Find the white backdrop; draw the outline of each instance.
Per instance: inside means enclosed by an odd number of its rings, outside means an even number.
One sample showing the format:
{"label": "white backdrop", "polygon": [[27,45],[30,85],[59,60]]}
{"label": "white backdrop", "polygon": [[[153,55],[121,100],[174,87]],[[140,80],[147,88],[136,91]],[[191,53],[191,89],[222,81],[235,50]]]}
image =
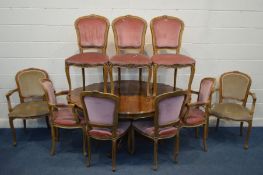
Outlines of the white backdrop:
{"label": "white backdrop", "polygon": [[[0,127],[9,127],[8,122],[7,107],[5,95],[10,89],[15,88],[15,82],[14,78],[17,71],[25,68],[36,67],[47,70],[57,89],[60,90],[68,88],[64,70],[64,59],[78,52],[75,30],[73,25],[76,18],[83,15],[94,14],[102,15],[106,17],[111,21],[118,16],[130,14],[142,17],[149,22],[153,17],[161,15],[170,15],[180,17],[185,23],[185,30],[183,36],[182,53],[190,56],[196,59],[196,72],[192,88],[197,89],[201,78],[208,76],[212,76],[218,78],[223,72],[237,70],[247,73],[252,77],[252,89],[258,97],[255,116],[254,114],[254,125],[263,126],[263,70],[263,21],[263,0],[257,0],[146,0],[35,0],[0,0],[0,112]],[[102,81],[101,70],[97,69],[88,70],[87,82],[90,83]],[[159,78],[161,82],[172,84],[172,72],[163,70]],[[81,85],[80,69],[72,69],[73,81],[73,86],[76,87]],[[148,27],[146,39],[146,50],[148,55],[152,56],[151,37],[149,27]],[[112,32],[110,28],[108,47],[108,53],[110,56],[115,53]],[[179,87],[186,87],[185,75],[189,72],[184,70],[179,72]],[[29,126],[34,127],[43,126],[44,122],[40,120],[29,122]],[[125,71],[126,75],[125,77],[131,79],[139,76],[134,71]],[[18,99],[16,95],[13,99],[14,104],[18,103]],[[16,126],[21,126],[21,121],[15,123]]]}

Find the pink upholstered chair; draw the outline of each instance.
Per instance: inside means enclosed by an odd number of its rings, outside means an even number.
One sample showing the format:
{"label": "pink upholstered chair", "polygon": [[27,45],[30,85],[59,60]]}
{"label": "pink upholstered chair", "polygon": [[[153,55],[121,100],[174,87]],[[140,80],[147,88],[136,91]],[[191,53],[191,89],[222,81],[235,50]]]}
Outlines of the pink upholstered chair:
{"label": "pink upholstered chair", "polygon": [[[187,96],[187,91],[176,91],[157,96],[154,103],[155,109],[154,121],[142,121],[138,120],[133,122],[133,128],[141,134],[153,140],[154,142],[154,170],[158,169],[157,168],[158,141],[161,139],[165,139],[169,138],[176,137],[176,141],[174,153],[174,157],[175,161],[179,151],[179,140],[180,120],[183,109],[185,105],[185,101]],[[134,134],[132,130],[132,137]],[[134,138],[133,141],[134,146]]]}
{"label": "pink upholstered chair", "polygon": [[[110,73],[111,89],[111,93],[114,94],[114,87],[112,71],[112,67],[118,67],[118,74],[119,86],[120,88],[121,72],[121,67],[132,68],[139,68],[139,79],[141,83],[142,68],[147,67],[148,69],[147,95],[149,95],[149,89],[151,77],[151,63],[150,58],[145,55],[144,56],[145,35],[147,26],[147,22],[143,19],[139,17],[135,16],[128,15],[126,16],[122,16],[117,18],[112,22],[112,26],[114,34],[115,44],[117,55],[113,56],[110,60],[110,67],[109,71]],[[130,49],[137,51],[139,53],[127,53]]]}
{"label": "pink upholstered chair", "polygon": [[[256,95],[250,91],[252,81],[249,75],[238,71],[233,71],[224,73],[220,76],[219,87],[218,92],[219,90],[219,101],[212,106],[208,114],[217,117],[216,129],[218,129],[220,119],[224,119],[229,120],[240,122],[240,134],[242,137],[243,131],[243,124],[244,122],[248,123],[247,133],[244,145],[244,149],[248,149],[248,143],[251,131],[254,112],[256,104]],[[252,101],[252,105],[247,105],[247,101],[249,96],[251,97]]]}
{"label": "pink upholstered chair", "polygon": [[87,124],[87,132],[86,137],[87,135],[88,157],[88,166],[90,166],[91,154],[90,137],[98,140],[112,140],[112,171],[116,170],[116,141],[126,134],[130,126],[130,122],[126,121],[118,121],[119,98],[115,95],[98,92],[85,91],[81,93],[81,99],[82,105],[84,110],[85,120]]}
{"label": "pink upholstered chair", "polygon": [[[52,138],[51,155],[55,155],[56,145],[56,141],[58,141],[59,129],[58,131],[59,128],[68,129],[82,129],[83,133],[83,142],[85,142],[86,135],[85,129],[85,125],[84,118],[77,113],[75,105],[71,104],[61,104],[57,103],[56,95],[57,96],[64,95],[68,95],[68,91],[62,91],[58,93],[56,93],[53,85],[50,79],[43,79],[41,80],[40,81],[42,86],[45,92],[46,98],[47,98],[50,111],[50,121]],[[85,143],[83,143],[83,153],[85,156],[86,152],[85,147]]]}
{"label": "pink upholstered chair", "polygon": [[198,135],[198,127],[203,126],[203,141],[204,151],[207,151],[207,146],[206,141],[208,129],[208,111],[211,106],[211,96],[214,88],[215,80],[214,78],[205,78],[201,80],[199,91],[191,91],[192,93],[198,95],[197,100],[196,102],[192,102],[188,104],[187,105],[188,109],[188,113],[182,119],[182,125],[183,127],[187,127],[196,128],[196,138]]}
{"label": "pink upholstered chair", "polygon": [[[79,49],[80,53],[72,56],[65,60],[65,69],[68,82],[69,86],[69,91],[72,88],[70,74],[69,70],[70,66],[74,66],[81,67],[82,69],[83,86],[83,90],[85,90],[85,68],[102,66],[103,68],[104,88],[104,92],[108,91],[107,90],[108,64],[107,66],[109,58],[106,54],[107,42],[109,26],[109,21],[104,17],[96,15],[88,15],[90,16],[85,16],[78,18],[75,22],[75,26],[77,34],[78,42]],[[96,48],[97,52],[91,51],[93,52],[83,52],[86,50],[91,50]]]}
{"label": "pink upholstered chair", "polygon": [[[188,85],[188,89],[190,92],[192,81],[194,76],[195,68],[195,60],[187,56],[180,54],[182,35],[184,29],[184,25],[183,21],[178,18],[169,16],[159,16],[151,20],[151,28],[152,36],[153,50],[154,54],[151,59],[153,64],[153,93],[154,97],[158,92],[157,87],[157,72],[159,67],[171,68],[175,68],[174,77],[174,91],[176,88],[176,84],[177,68],[186,67],[191,67],[191,72]],[[167,50],[165,51],[172,50],[177,52],[175,53],[160,53],[161,50]]]}

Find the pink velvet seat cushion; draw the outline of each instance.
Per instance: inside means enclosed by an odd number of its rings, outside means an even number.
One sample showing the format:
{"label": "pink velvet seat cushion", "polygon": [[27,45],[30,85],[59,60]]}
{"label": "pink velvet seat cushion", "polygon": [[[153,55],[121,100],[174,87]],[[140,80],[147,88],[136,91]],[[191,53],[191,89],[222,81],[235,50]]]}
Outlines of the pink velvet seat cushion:
{"label": "pink velvet seat cushion", "polygon": [[[111,139],[112,137],[112,131],[110,129],[106,128],[95,128],[95,127],[91,129],[88,134],[92,137],[103,139]],[[116,133],[118,138],[120,136],[123,134],[127,131],[130,126],[130,122],[128,121],[121,121],[118,124],[117,133]]]}
{"label": "pink velvet seat cushion", "polygon": [[[72,112],[72,108],[66,107],[62,107],[64,108],[59,108],[58,110],[53,112],[54,122],[54,124],[59,125],[67,126],[71,126],[73,127],[78,125],[77,121],[76,121],[74,116]],[[85,122],[83,116],[78,116],[80,121],[80,124],[84,124]]]}
{"label": "pink velvet seat cushion", "polygon": [[[154,137],[154,125],[153,121],[142,121],[138,120],[138,121],[133,122],[133,127],[140,132],[141,132],[146,135],[152,137]],[[163,138],[168,137],[172,137],[176,135],[177,133],[177,128],[175,127],[165,127],[167,128],[163,128],[159,129],[159,135],[162,139],[163,136]]]}
{"label": "pink velvet seat cushion", "polygon": [[116,55],[114,56],[110,59],[110,63],[114,65],[114,64],[121,65],[147,65],[151,64],[151,62],[150,58],[144,55],[140,54],[124,54],[120,55]]}
{"label": "pink velvet seat cushion", "polygon": [[155,64],[162,65],[166,66],[165,65],[169,66],[172,65],[177,65],[175,64],[182,65],[188,65],[196,63],[194,59],[184,55],[178,54],[157,54],[152,56],[152,62]]}
{"label": "pink velvet seat cushion", "polygon": [[82,53],[74,55],[66,59],[65,61],[67,64],[78,65],[102,65],[108,62],[109,60],[108,56],[104,54],[100,53],[90,52],[86,53]]}
{"label": "pink velvet seat cushion", "polygon": [[184,124],[189,125],[197,125],[203,123],[205,120],[205,112],[199,109],[195,108],[191,108],[189,111],[187,118],[184,120]]}

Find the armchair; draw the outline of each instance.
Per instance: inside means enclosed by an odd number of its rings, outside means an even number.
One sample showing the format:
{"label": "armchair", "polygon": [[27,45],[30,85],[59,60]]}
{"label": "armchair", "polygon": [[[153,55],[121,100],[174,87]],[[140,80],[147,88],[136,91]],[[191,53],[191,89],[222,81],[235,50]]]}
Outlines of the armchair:
{"label": "armchair", "polygon": [[[9,91],[6,95],[6,97],[8,105],[9,115],[8,113],[10,127],[12,131],[13,139],[13,144],[15,147],[17,143],[16,140],[16,132],[15,130],[13,121],[16,119],[22,119],[23,121],[24,128],[26,128],[26,120],[31,119],[42,118],[46,118],[46,122],[48,126],[48,117],[49,113],[48,106],[47,102],[44,99],[44,92],[41,87],[39,80],[41,78],[48,78],[48,75],[46,71],[40,69],[34,68],[29,68],[20,71],[16,74],[15,78],[16,80],[17,88],[14,89]],[[13,106],[12,105],[10,97],[16,92],[19,94],[20,104]]]}
{"label": "armchair", "polygon": [[[243,123],[246,122],[248,123],[247,133],[244,145],[244,149],[248,149],[248,143],[252,127],[253,116],[255,108],[256,101],[256,97],[254,93],[250,92],[251,82],[251,78],[247,74],[237,71],[233,71],[231,72],[227,72],[221,75],[219,83],[220,83],[218,91],[219,93],[219,102],[214,104],[209,112],[209,116],[214,116],[217,118],[216,129],[219,127],[220,119],[224,119],[229,120],[236,121],[240,122],[240,134],[242,137],[243,129]],[[253,101],[250,110],[247,106],[247,100],[250,95]]]}
{"label": "armchair", "polygon": [[87,166],[90,166],[91,155],[91,151],[90,138],[98,140],[108,140],[112,141],[112,171],[116,171],[116,155],[117,147],[116,145],[118,140],[122,137],[128,132],[130,125],[130,121],[118,121],[119,98],[117,96],[110,94],[98,92],[85,91],[81,93],[81,100],[84,111],[85,120],[87,125],[87,132],[86,130],[87,142],[86,140],[88,151],[88,159]]}
{"label": "armchair", "polygon": [[187,113],[182,119],[182,126],[184,127],[195,128],[196,130],[196,136],[198,136],[198,127],[203,126],[203,143],[204,151],[207,151],[207,146],[206,141],[208,129],[208,111],[211,106],[211,96],[214,88],[215,80],[214,78],[205,78],[201,80],[199,91],[191,91],[191,93],[197,95],[197,100],[196,102],[192,102],[187,104]]}
{"label": "armchair", "polygon": [[[155,108],[154,121],[142,121],[138,120],[133,122],[133,127],[137,132],[150,139],[154,141],[154,158],[153,169],[157,171],[158,142],[158,141],[162,139],[166,139],[175,137],[176,139],[174,153],[174,157],[175,161],[179,151],[179,139],[180,123],[180,119],[183,113],[183,109],[185,105],[187,95],[187,91],[177,91],[169,93],[163,94],[156,97],[154,103]],[[134,132],[132,129],[132,135],[134,135],[133,132]],[[134,145],[134,141],[132,145]],[[134,150],[134,148],[131,149]]]}
{"label": "armchair", "polygon": [[59,137],[58,130],[59,128],[68,129],[82,129],[83,133],[83,154],[86,155],[85,142],[85,124],[84,119],[76,110],[76,108],[74,104],[61,104],[57,103],[57,101],[56,97],[59,96],[64,95],[68,95],[68,91],[63,91],[56,93],[54,89],[54,87],[50,79],[41,79],[40,81],[43,88],[45,92],[46,98],[47,98],[50,112],[50,120],[51,130],[52,144],[50,154],[54,156],[56,148],[56,141],[58,141],[58,135]]}

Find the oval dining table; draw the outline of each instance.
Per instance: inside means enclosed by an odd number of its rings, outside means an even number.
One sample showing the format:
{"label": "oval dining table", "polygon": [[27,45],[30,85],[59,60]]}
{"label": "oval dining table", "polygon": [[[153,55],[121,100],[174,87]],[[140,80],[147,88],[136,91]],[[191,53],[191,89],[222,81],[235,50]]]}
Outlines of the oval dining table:
{"label": "oval dining table", "polygon": [[[115,87],[114,94],[120,97],[119,118],[124,119],[129,119],[134,120],[142,118],[152,117],[155,111],[154,106],[154,98],[156,97],[146,95],[146,90],[147,82],[141,82],[134,80],[121,80],[120,85],[116,80],[114,87]],[[82,105],[80,99],[80,93],[84,90],[80,86],[79,88],[73,89],[70,93],[69,97],[69,101],[74,104],[82,110]],[[102,81],[101,83],[97,83],[91,84],[85,87],[85,91],[98,91],[103,92],[104,85]],[[159,83],[158,84],[158,91],[157,95],[173,91],[175,89],[171,86]],[[110,92],[110,85],[108,82],[107,92]]]}

